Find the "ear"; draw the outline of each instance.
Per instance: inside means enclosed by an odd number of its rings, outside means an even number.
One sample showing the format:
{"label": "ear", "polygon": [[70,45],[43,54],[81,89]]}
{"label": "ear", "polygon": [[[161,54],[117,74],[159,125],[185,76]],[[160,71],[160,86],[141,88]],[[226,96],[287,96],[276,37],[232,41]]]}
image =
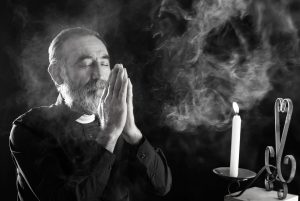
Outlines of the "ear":
{"label": "ear", "polygon": [[56,64],[50,64],[48,67],[48,72],[50,75],[56,86],[58,86],[62,84],[63,84],[64,81],[62,77],[61,76],[61,68]]}

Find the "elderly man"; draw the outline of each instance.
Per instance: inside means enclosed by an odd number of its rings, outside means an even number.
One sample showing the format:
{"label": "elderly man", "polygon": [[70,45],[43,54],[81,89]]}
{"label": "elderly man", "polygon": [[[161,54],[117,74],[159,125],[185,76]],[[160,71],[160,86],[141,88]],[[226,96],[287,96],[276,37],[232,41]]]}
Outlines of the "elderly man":
{"label": "elderly man", "polygon": [[102,39],[96,32],[83,28],[78,27],[63,30],[53,40],[49,48],[49,60],[50,64],[48,70],[58,90],[59,94],[56,103],[50,106],[34,108],[21,116],[14,121],[10,137],[10,148],[17,171],[17,178],[18,200],[26,201],[41,200],[57,200],[66,201],[85,200],[89,201],[100,200],[130,200],[133,185],[142,187],[146,190],[163,196],[170,190],[171,182],[171,173],[161,149],[154,149],[136,126],[134,119],[132,97],[132,85],[125,68],[120,64],[115,65],[111,71],[108,52]]}

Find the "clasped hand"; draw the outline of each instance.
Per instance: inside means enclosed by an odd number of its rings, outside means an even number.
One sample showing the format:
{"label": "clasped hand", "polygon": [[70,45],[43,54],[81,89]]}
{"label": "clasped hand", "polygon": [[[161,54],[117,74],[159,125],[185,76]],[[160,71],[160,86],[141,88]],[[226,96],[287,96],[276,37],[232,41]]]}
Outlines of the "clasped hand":
{"label": "clasped hand", "polygon": [[133,109],[133,104],[132,83],[128,77],[127,70],[120,64],[116,64],[110,74],[107,87],[105,88],[103,93],[100,99],[100,103],[98,109],[98,113],[101,125],[101,132],[98,136],[97,141],[110,151],[113,152],[115,145],[117,140],[121,134],[126,141],[131,144],[136,144],[142,139],[142,135],[140,131],[136,126],[134,118]]}

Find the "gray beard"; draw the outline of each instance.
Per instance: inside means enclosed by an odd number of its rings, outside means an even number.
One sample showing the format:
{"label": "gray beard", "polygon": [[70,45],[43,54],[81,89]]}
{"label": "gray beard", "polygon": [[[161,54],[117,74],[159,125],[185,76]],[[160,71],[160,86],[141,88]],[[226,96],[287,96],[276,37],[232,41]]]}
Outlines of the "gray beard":
{"label": "gray beard", "polygon": [[61,85],[59,90],[66,103],[69,107],[86,114],[97,114],[98,112],[98,107],[102,93],[106,85],[106,81],[102,80],[94,80],[90,81],[85,85],[79,88],[76,88],[73,83],[68,80],[68,82]]}

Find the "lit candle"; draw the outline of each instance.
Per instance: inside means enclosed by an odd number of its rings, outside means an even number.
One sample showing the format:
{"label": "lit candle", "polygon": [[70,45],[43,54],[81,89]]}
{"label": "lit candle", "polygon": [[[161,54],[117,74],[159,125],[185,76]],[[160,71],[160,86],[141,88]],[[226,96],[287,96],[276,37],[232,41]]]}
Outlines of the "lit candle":
{"label": "lit candle", "polygon": [[239,108],[237,103],[235,102],[233,102],[233,107],[235,114],[232,121],[232,129],[231,148],[230,167],[230,176],[233,177],[237,177],[238,175],[239,157],[240,139],[241,123],[241,119],[239,115],[238,116],[239,110]]}

